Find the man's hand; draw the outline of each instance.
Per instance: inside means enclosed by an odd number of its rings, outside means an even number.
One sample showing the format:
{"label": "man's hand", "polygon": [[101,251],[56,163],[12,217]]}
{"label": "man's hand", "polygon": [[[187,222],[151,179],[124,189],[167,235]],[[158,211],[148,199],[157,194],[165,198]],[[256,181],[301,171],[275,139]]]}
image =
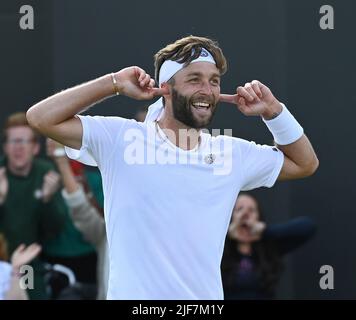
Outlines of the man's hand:
{"label": "man's hand", "polygon": [[13,269],[17,272],[19,272],[18,271],[22,265],[28,264],[30,262],[39,254],[41,250],[41,246],[35,243],[33,243],[27,247],[23,244],[22,244],[16,248],[11,257],[11,261]]}
{"label": "man's hand", "polygon": [[257,80],[253,80],[253,81],[245,84],[245,86],[241,86],[237,87],[236,91],[237,93],[233,95],[225,94],[220,94],[219,102],[225,102],[229,103],[236,104],[242,113],[247,116],[254,116],[261,115],[265,120],[269,120],[277,116],[282,110],[282,106],[279,101],[275,98],[269,88]]}
{"label": "man's hand", "polygon": [[244,243],[248,243],[257,241],[261,239],[263,231],[264,231],[267,225],[263,222],[258,220],[255,216],[249,215],[248,211],[242,208],[234,217],[232,222],[229,227],[229,234],[231,238]]}
{"label": "man's hand", "polygon": [[42,192],[42,201],[45,203],[49,202],[53,195],[56,193],[60,186],[60,175],[54,171],[49,171],[44,177],[43,181]]}
{"label": "man's hand", "polygon": [[8,191],[8,180],[6,174],[6,169],[7,168],[4,167],[0,168],[0,205],[4,203],[6,199]]}
{"label": "man's hand", "polygon": [[157,96],[160,96],[164,94],[168,94],[168,88],[154,88],[155,82],[144,70],[136,66],[125,68],[114,74],[118,84],[120,94],[125,95],[134,99],[139,100],[147,100],[152,99]]}

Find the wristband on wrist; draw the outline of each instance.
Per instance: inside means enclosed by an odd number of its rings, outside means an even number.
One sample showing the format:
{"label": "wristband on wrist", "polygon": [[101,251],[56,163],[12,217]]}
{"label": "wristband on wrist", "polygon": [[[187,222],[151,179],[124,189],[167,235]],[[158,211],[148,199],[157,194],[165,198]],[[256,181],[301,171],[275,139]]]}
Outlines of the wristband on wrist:
{"label": "wristband on wrist", "polygon": [[304,131],[302,127],[294,117],[289,111],[284,104],[281,103],[283,108],[281,113],[274,119],[268,120],[263,119],[264,122],[273,136],[275,142],[279,145],[287,145],[292,143],[296,141],[303,135]]}
{"label": "wristband on wrist", "polygon": [[117,95],[120,95],[119,90],[117,83],[117,81],[115,77],[114,73],[111,73],[111,77],[114,89],[114,93]]}

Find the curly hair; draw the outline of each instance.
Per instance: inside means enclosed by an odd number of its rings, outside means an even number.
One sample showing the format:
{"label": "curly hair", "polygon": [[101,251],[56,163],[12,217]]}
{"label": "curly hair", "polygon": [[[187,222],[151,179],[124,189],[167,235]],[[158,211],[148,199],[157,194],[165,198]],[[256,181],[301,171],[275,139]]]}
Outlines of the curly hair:
{"label": "curly hair", "polygon": [[185,67],[192,61],[198,57],[201,53],[202,48],[204,48],[211,53],[216,63],[216,66],[220,72],[220,75],[223,75],[227,70],[227,62],[222,51],[217,42],[211,39],[205,37],[201,37],[190,35],[190,36],[182,38],[168,45],[160,50],[154,55],[155,77],[156,83],[159,83],[159,72],[162,65],[164,61],[169,60],[176,61],[180,63],[183,63]]}

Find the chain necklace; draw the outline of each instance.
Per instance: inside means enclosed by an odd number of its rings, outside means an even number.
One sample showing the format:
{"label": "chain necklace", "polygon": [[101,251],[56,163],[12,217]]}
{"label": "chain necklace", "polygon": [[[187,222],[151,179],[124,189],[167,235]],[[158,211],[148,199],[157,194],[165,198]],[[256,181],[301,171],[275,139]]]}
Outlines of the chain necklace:
{"label": "chain necklace", "polygon": [[[174,144],[172,143],[164,132],[159,126],[158,121],[155,121],[155,125],[156,131],[161,139],[167,143],[174,146]],[[193,152],[197,152],[199,149],[201,145],[201,137],[199,134],[198,143],[193,149],[189,150],[185,150],[177,146],[174,147],[176,147],[184,151]]]}

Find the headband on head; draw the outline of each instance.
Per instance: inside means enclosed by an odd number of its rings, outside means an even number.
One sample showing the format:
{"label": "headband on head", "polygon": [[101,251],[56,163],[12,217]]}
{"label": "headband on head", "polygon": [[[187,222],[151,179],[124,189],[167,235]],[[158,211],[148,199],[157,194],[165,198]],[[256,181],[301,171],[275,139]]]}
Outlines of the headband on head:
{"label": "headband on head", "polygon": [[[179,71],[184,68],[184,64],[179,62],[170,60],[166,60],[162,65],[159,72],[159,86],[163,83],[168,81]],[[190,62],[190,64],[196,62],[209,62],[215,64],[217,64],[216,63],[211,53],[204,48],[202,48],[201,51],[200,55],[195,59]],[[191,53],[194,54],[194,51]]]}

